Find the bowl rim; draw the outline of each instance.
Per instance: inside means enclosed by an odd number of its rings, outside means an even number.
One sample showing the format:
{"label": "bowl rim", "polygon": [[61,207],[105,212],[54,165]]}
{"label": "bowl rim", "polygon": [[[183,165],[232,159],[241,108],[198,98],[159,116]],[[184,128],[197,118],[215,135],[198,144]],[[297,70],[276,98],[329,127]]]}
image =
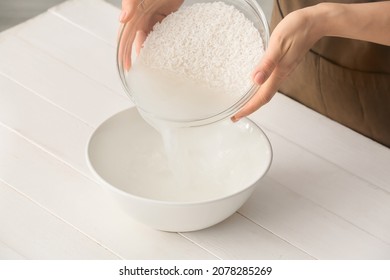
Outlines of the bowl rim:
{"label": "bowl rim", "polygon": [[94,167],[91,161],[90,152],[92,142],[98,130],[105,124],[112,119],[128,111],[133,110],[137,110],[136,106],[131,106],[120,111],[112,115],[106,119],[95,128],[90,135],[87,143],[86,154],[87,165],[94,175],[94,176],[100,180],[103,184],[99,184],[106,188],[108,190],[112,190],[117,193],[126,197],[147,203],[159,205],[169,206],[184,207],[190,207],[219,202],[226,200],[247,191],[255,186],[255,184],[261,180],[269,170],[273,161],[273,149],[270,141],[268,137],[262,129],[253,121],[246,117],[239,121],[246,121],[250,124],[255,128],[259,130],[260,134],[264,137],[265,142],[268,148],[269,152],[268,160],[267,165],[263,172],[258,175],[256,179],[245,187],[237,191],[225,196],[211,199],[195,201],[184,202],[164,200],[160,200],[139,196],[125,191],[111,184],[105,179],[100,175]]}
{"label": "bowl rim", "polygon": [[[137,106],[146,113],[156,118],[169,122],[179,124],[186,124],[189,126],[199,126],[212,123],[233,115],[241,109],[256,93],[261,86],[252,81],[251,86],[238,100],[228,107],[214,114],[204,117],[192,119],[172,119],[155,115],[144,108]],[[122,59],[120,59],[120,52],[123,41],[123,35],[129,22],[121,25],[119,31],[119,35],[116,47],[116,66],[122,86],[126,94],[135,105],[136,102],[127,83]],[[264,51],[267,51],[270,38],[270,29],[268,21],[262,8],[256,0],[243,0],[255,13],[261,21],[264,29],[263,31],[264,35],[262,37],[264,45]],[[237,6],[231,3],[227,3],[223,0],[216,0],[212,2],[223,1],[225,4]]]}

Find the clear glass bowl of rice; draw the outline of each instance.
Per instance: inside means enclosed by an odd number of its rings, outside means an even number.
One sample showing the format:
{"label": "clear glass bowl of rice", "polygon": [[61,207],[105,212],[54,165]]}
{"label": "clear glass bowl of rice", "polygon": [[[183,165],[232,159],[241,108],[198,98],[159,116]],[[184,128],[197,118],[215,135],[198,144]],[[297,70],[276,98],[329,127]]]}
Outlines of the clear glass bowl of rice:
{"label": "clear glass bowl of rice", "polygon": [[184,0],[178,9],[167,15],[158,12],[161,1],[141,1],[137,8],[137,16],[121,27],[117,50],[117,65],[120,77],[126,93],[135,104],[141,114],[152,119],[164,121],[179,126],[198,126],[212,123],[231,116],[241,109],[256,92],[259,86],[252,82],[252,72],[264,53],[268,44],[270,32],[267,21],[262,9],[255,0],[230,0],[204,1]]}

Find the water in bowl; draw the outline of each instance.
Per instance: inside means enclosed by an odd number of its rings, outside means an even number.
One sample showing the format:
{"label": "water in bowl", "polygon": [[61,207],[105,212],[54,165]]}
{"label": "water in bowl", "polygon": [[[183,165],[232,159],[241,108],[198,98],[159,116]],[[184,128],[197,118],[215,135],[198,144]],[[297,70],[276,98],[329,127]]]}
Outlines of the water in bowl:
{"label": "water in bowl", "polygon": [[120,139],[120,143],[114,144],[116,152],[104,155],[104,166],[111,165],[110,162],[115,162],[115,166],[120,166],[124,168],[110,168],[110,172],[106,171],[106,167],[100,169],[104,171],[108,181],[129,193],[142,197],[160,201],[180,202],[182,203],[206,201],[226,197],[241,191],[252,185],[266,168],[268,156],[267,141],[259,128],[247,119],[234,124],[227,120],[205,126],[167,130],[163,138],[158,131],[145,123],[144,119],[138,114],[131,113],[120,119],[132,121],[123,131],[118,131],[119,136],[114,138]]}
{"label": "water in bowl", "polygon": [[238,171],[245,161],[240,156],[243,148],[248,149],[254,148],[252,142],[244,143],[230,120],[225,120],[199,127],[187,127],[198,120],[211,120],[215,115],[227,117],[226,113],[234,109],[252,88],[251,73],[264,52],[264,44],[261,34],[252,21],[233,5],[218,1],[209,3],[198,3],[179,10],[169,15],[160,23],[155,25],[145,41],[138,57],[133,56],[133,65],[126,78],[126,82],[131,88],[132,96],[145,120],[153,126],[162,136],[170,167],[179,185],[194,188],[198,186],[208,186],[215,189],[221,188],[236,181],[237,185],[243,180]]}

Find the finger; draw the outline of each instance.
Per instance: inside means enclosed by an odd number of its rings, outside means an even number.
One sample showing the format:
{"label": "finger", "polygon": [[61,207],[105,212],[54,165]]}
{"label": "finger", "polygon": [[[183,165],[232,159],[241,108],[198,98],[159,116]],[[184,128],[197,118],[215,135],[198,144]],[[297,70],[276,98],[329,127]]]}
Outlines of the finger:
{"label": "finger", "polygon": [[147,37],[147,35],[145,31],[139,30],[136,34],[136,36],[134,40],[135,50],[138,56],[144,43]]}
{"label": "finger", "polygon": [[275,42],[271,40],[270,44],[265,53],[259,64],[257,65],[252,73],[252,78],[255,83],[261,85],[266,82],[271,75],[278,64],[282,59],[284,55],[279,45],[274,43]]}
{"label": "finger", "polygon": [[127,38],[126,43],[123,60],[124,69],[127,71],[129,71],[131,67],[132,63],[132,56],[134,48],[133,47],[133,43],[136,35],[136,31],[128,25],[130,29],[126,30],[128,32],[126,36]]}
{"label": "finger", "polygon": [[278,74],[277,67],[279,63],[280,63],[284,56],[279,44],[275,43],[272,39],[269,46],[259,64],[255,68],[252,74],[253,82],[261,86],[257,92],[247,103],[244,107],[230,119],[235,122],[244,117],[252,113],[262,106],[268,103],[278,89],[279,85],[283,79],[283,76]]}
{"label": "finger", "polygon": [[275,68],[277,63],[272,57],[268,57],[268,55],[266,55],[256,67],[253,72],[252,77],[255,84],[261,85],[266,82],[271,75]]}
{"label": "finger", "polygon": [[275,94],[278,89],[281,82],[284,79],[275,72],[273,72],[266,82],[262,85],[254,96],[246,103],[244,107],[231,118],[232,121],[235,122],[239,121],[240,119],[249,115],[257,110],[261,107],[269,102]]}
{"label": "finger", "polygon": [[128,23],[123,26],[122,27],[120,40],[118,48],[118,61],[126,72],[127,71],[129,70],[131,66],[131,56],[133,45],[134,37],[135,39],[136,30],[135,26],[132,24]]}
{"label": "finger", "polygon": [[133,16],[136,11],[138,5],[138,1],[136,0],[122,0],[122,10],[119,18],[120,22],[125,23],[129,21]]}

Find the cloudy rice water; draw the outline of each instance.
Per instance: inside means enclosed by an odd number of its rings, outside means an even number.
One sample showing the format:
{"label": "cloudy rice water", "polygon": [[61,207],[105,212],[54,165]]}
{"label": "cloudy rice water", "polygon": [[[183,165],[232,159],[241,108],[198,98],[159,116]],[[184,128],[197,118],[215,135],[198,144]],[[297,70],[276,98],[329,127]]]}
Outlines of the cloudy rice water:
{"label": "cloudy rice water", "polygon": [[[251,73],[263,54],[264,47],[260,34],[251,21],[233,6],[220,2],[200,3],[185,7],[166,17],[161,23],[157,23],[147,38],[139,55],[135,60],[127,78],[137,106],[147,113],[144,117],[150,123],[162,134],[173,171],[177,176],[179,184],[189,185],[193,182],[208,184],[212,187],[226,185],[230,179],[224,172],[231,170],[234,159],[233,155],[239,144],[236,138],[231,136],[224,138],[224,133],[228,136],[235,125],[228,120],[222,121],[219,128],[193,130],[168,127],[162,120],[181,120],[190,121],[212,117],[232,106],[246,94],[252,86]],[[213,131],[221,135],[214,137],[209,137]],[[207,139],[209,146],[199,139]],[[212,163],[212,166],[204,163]]]}
{"label": "cloudy rice water", "polygon": [[181,120],[200,119],[212,116],[228,108],[238,101],[252,86],[251,73],[263,54],[263,42],[259,33],[250,20],[234,7],[221,2],[212,3],[199,3],[181,9],[165,18],[161,23],[156,24],[146,40],[139,56],[136,60],[128,78],[138,106],[151,113],[162,118]]}

